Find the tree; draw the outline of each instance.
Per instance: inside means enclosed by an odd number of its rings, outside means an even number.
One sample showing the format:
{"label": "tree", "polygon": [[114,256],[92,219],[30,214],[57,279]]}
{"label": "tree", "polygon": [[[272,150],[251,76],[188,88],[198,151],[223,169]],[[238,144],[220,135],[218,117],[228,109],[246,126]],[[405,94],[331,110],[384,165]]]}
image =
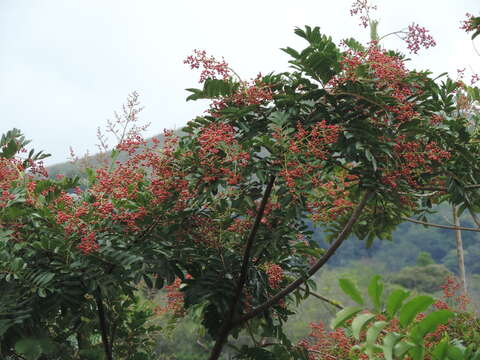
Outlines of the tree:
{"label": "tree", "polygon": [[422,251],[423,252],[420,252],[416,260],[416,265],[420,267],[422,267],[430,265],[435,263],[433,259],[430,254],[430,253]]}
{"label": "tree", "polygon": [[[243,81],[225,63],[198,50],[185,61],[193,68],[202,68],[200,89],[190,89],[188,100],[211,99],[209,111],[189,123],[179,138],[168,132],[163,146],[147,143],[138,133],[137,115],[140,110],[136,93],[129,98],[118,127],[119,142],[105,166],[87,171],[88,178],[83,190],[77,188],[79,179],[44,179],[38,171],[31,153],[26,161],[21,160],[23,144],[19,133],[10,134],[2,144],[0,216],[0,290],[13,296],[2,301],[0,320],[1,351],[6,357],[26,352],[21,339],[30,338],[29,346],[37,349],[32,357],[63,358],[67,345],[70,358],[80,357],[84,338],[92,345],[101,345],[106,358],[134,358],[121,352],[121,346],[129,331],[118,331],[122,312],[116,310],[127,298],[135,299],[136,285],[141,281],[152,288],[176,284],[180,293],[174,298],[180,306],[201,313],[202,323],[215,342],[210,359],[217,359],[230,336],[237,336],[243,328],[275,338],[271,350],[248,347],[240,349],[240,357],[256,352],[306,357],[305,349],[292,344],[281,330],[294,304],[309,295],[312,275],[324,266],[351,233],[370,244],[376,239],[387,239],[404,218],[431,212],[432,203],[447,202],[478,204],[478,134],[469,132],[470,120],[462,113],[453,120],[448,116],[455,105],[454,95],[460,85],[449,79],[437,83],[428,71],[420,72],[407,69],[405,57],[398,52],[385,50],[377,40],[365,46],[353,39],[345,39],[340,48],[316,26],[294,30],[307,44],[303,50],[283,49],[291,58],[292,71],[259,76],[251,81]],[[330,246],[323,250],[313,240],[306,219],[324,227]],[[88,329],[75,309],[86,309],[94,326]],[[150,354],[139,346],[136,358],[147,358]],[[130,155],[125,162],[115,162],[120,153]]]}
{"label": "tree", "polygon": [[391,282],[402,286],[408,289],[414,289],[421,292],[434,293],[432,292],[438,291],[446,278],[452,274],[447,269],[444,265],[436,264],[427,264],[429,265],[406,267],[392,277]]}

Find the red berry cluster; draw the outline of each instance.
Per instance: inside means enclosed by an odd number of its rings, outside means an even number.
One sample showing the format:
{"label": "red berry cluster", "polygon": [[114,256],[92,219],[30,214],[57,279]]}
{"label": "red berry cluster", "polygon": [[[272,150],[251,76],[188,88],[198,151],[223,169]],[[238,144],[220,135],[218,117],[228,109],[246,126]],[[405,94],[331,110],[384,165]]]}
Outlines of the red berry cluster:
{"label": "red berry cluster", "polygon": [[14,159],[0,158],[0,209],[6,206],[9,201],[13,200],[16,197],[9,191],[11,187],[13,182],[17,180],[20,176],[21,172],[23,168],[19,160]]}
{"label": "red berry cluster", "polygon": [[354,204],[349,199],[349,186],[356,181],[356,177],[352,176],[348,177],[353,181],[348,181],[344,175],[339,175],[336,182],[330,181],[316,184],[315,187],[321,195],[317,195],[318,200],[314,198],[314,199],[307,202],[307,210],[311,215],[312,221],[327,223],[327,222],[336,221],[338,217],[349,213]]}
{"label": "red berry cluster", "polygon": [[138,233],[144,230],[143,225],[143,220],[151,216],[160,207],[165,207],[161,220],[167,225],[169,215],[184,208],[192,196],[189,189],[189,184],[185,179],[186,173],[175,165],[175,155],[173,150],[177,140],[170,133],[166,135],[163,151],[158,150],[158,140],[148,144],[139,134],[131,133],[116,148],[130,155],[128,159],[121,163],[117,162],[113,167],[106,165],[95,170],[95,180],[84,193],[79,193],[80,197],[62,192],[49,206],[51,212],[55,215],[57,223],[63,230],[67,238],[79,242],[78,248],[87,255],[98,248],[97,239],[104,233],[108,233],[112,222],[116,227],[116,233],[121,227],[125,233]]}
{"label": "red berry cluster", "polygon": [[207,183],[222,179],[230,185],[235,185],[240,182],[242,170],[250,163],[250,154],[242,149],[235,138],[237,130],[230,125],[219,122],[214,122],[203,128],[200,132],[197,141],[199,145],[199,150],[198,154],[191,154],[198,157],[203,175],[203,181]]}
{"label": "red berry cluster", "polygon": [[265,269],[265,271],[268,277],[268,281],[269,285],[272,289],[277,289],[281,286],[280,285],[284,278],[284,271],[280,265],[272,263],[266,263],[265,265],[264,263]]}
{"label": "red berry cluster", "polygon": [[261,81],[262,75],[259,73],[256,78],[249,82],[243,82],[239,92],[236,93],[232,96],[231,101],[238,106],[242,106],[259,105],[263,104],[273,99],[273,94],[270,86]]}
{"label": "red berry cluster", "polygon": [[394,151],[397,159],[402,163],[397,169],[384,169],[382,180],[384,184],[388,185],[394,189],[401,183],[406,183],[413,187],[419,187],[419,176],[426,174],[431,173],[435,163],[439,164],[449,159],[452,155],[447,151],[442,149],[437,143],[432,141],[425,144],[418,141],[407,141],[405,136],[398,136],[395,141]]}
{"label": "red berry cluster", "polygon": [[[307,350],[309,356],[309,360],[329,360],[346,359],[350,358],[351,353],[357,343],[353,337],[347,335],[345,331],[342,328],[332,331],[327,330],[323,322],[313,323],[310,323],[311,331],[307,339],[302,340],[296,345]],[[368,359],[368,356],[361,354],[358,359]]]}
{"label": "red berry cluster", "polygon": [[445,280],[444,284],[441,287],[443,291],[443,297],[444,301],[448,301],[452,303],[452,305],[458,308],[458,310],[465,311],[467,307],[470,302],[470,300],[466,294],[462,292],[461,284],[458,279],[452,276],[448,276]]}
{"label": "red berry cluster", "polygon": [[[263,105],[273,99],[273,93],[270,86],[262,82],[262,75],[258,74],[256,78],[248,82],[239,80],[238,89],[234,94],[213,99],[207,112],[214,117],[220,117],[220,112],[230,105],[239,106]],[[231,78],[232,72],[223,58],[220,62],[212,56],[207,56],[206,52],[202,50],[194,50],[194,55],[188,56],[184,63],[190,65],[191,69],[202,69],[199,82],[202,83],[209,79],[221,79],[226,80]]]}
{"label": "red berry cluster", "polygon": [[404,38],[407,44],[407,47],[411,53],[417,54],[421,47],[427,49],[436,46],[436,43],[432,36],[427,32],[429,32],[426,28],[414,23],[408,26],[408,31]]}
{"label": "red berry cluster", "polygon": [[355,0],[352,5],[350,11],[350,15],[353,16],[359,15],[361,22],[361,26],[365,27],[366,28],[369,24],[370,19],[369,15],[371,10],[376,10],[377,8],[376,6],[372,5],[370,5],[368,0]]}
{"label": "red berry cluster", "polygon": [[176,278],[174,282],[170,285],[165,286],[166,296],[166,305],[164,306],[160,305],[156,307],[155,312],[159,314],[169,313],[177,317],[185,316],[184,301],[184,295],[180,290],[181,282],[181,278]]}
{"label": "red berry cluster", "polygon": [[264,105],[273,99],[273,93],[270,86],[262,82],[260,78],[262,74],[259,74],[256,79],[255,79],[250,82],[241,82],[238,91],[228,96],[226,96],[213,100],[207,112],[214,117],[221,117],[221,111],[231,105],[240,107]]}
{"label": "red berry cluster", "polygon": [[195,49],[194,54],[189,56],[184,60],[184,64],[190,65],[191,69],[202,69],[200,76],[199,82],[201,83],[208,79],[216,79],[219,77],[222,79],[227,79],[231,76],[231,72],[227,64],[224,59],[220,61],[216,59],[212,56],[208,56],[205,50],[199,50]]}
{"label": "red berry cluster", "polygon": [[301,123],[297,123],[297,130],[293,138],[287,133],[283,133],[280,129],[272,135],[278,142],[288,142],[290,153],[286,158],[283,169],[280,171],[280,175],[286,183],[291,193],[294,194],[301,192],[304,188],[309,183],[308,179],[316,185],[319,185],[317,176],[319,172],[323,167],[322,161],[329,159],[331,156],[331,146],[336,143],[342,130],[342,126],[328,124],[323,120],[316,123],[307,130]]}
{"label": "red berry cluster", "polygon": [[[280,209],[281,205],[277,202],[271,201],[266,204],[261,221],[261,223],[267,225],[269,228],[271,225],[269,221],[269,214],[270,214],[274,211]],[[256,210],[250,209],[246,210],[246,213],[250,218],[253,223],[253,219],[257,216],[257,210],[260,205],[260,201],[255,201]]]}

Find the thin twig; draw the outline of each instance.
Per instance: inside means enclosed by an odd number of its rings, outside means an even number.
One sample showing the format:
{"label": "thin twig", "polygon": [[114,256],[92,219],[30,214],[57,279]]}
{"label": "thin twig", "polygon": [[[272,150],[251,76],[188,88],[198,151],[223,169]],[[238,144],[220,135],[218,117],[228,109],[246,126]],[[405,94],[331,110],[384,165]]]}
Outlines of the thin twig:
{"label": "thin twig", "polygon": [[410,222],[419,224],[431,227],[453,230],[469,231],[476,232],[480,232],[480,228],[473,228],[458,226],[453,226],[437,224],[423,221],[414,219],[407,217],[403,217],[402,219]]}
{"label": "thin twig", "polygon": [[207,345],[203,343],[202,343],[200,339],[197,339],[196,343],[206,352],[209,352],[209,349]]}
{"label": "thin twig", "polygon": [[[449,192],[448,191],[447,187],[442,187],[426,186],[425,187],[421,187],[417,188],[420,190],[435,191]],[[463,188],[466,190],[473,190],[478,189],[480,188],[480,184],[470,184],[472,185],[467,185]]]}

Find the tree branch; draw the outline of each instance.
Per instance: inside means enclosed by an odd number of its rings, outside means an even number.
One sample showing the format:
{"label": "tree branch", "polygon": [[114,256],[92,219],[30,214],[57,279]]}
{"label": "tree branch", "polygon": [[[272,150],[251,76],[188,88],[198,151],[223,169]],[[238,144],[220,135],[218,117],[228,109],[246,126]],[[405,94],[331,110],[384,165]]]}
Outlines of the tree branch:
{"label": "tree branch", "polygon": [[211,360],[216,360],[219,356],[232,328],[232,321],[246,281],[247,274],[251,251],[255,238],[257,232],[261,222],[265,208],[271,193],[275,180],[275,176],[271,175],[269,182],[266,188],[259,208],[253,225],[250,231],[245,248],[243,258],[242,265],[235,292],[235,296],[233,298],[229,308],[229,312],[223,323],[216,341],[209,358]]}
{"label": "tree branch", "polygon": [[[448,189],[445,187],[434,187],[425,186],[427,187],[422,187],[418,188],[419,190],[436,191],[448,192]],[[470,184],[472,185],[467,185],[463,188],[466,190],[473,190],[478,189],[480,188],[480,184]]]}
{"label": "tree branch", "polygon": [[453,226],[437,224],[418,220],[407,217],[403,217],[402,219],[413,223],[425,225],[426,226],[439,228],[453,230],[469,231],[476,232],[480,232],[480,228],[473,228],[458,226]]}
{"label": "tree branch", "polygon": [[232,327],[236,327],[253,318],[259,315],[295,290],[319,270],[331,257],[341,245],[349,236],[353,227],[367,203],[374,193],[371,189],[365,193],[363,198],[353,212],[350,218],[337,238],[320,259],[307,271],[306,275],[300,277],[274,296],[248,313],[233,322]]}

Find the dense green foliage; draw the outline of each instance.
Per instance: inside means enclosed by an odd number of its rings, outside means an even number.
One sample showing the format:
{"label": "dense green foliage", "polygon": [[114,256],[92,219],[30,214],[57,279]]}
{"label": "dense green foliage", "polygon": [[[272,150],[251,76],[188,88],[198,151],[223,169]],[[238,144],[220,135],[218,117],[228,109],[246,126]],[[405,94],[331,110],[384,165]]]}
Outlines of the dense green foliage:
{"label": "dense green foliage", "polygon": [[[348,327],[350,337],[356,340],[357,344],[346,349],[350,351],[350,359],[362,358],[362,354],[368,355],[368,359],[377,359],[380,352],[386,360],[403,359],[423,360],[427,357],[437,360],[473,360],[480,359],[480,325],[479,321],[469,315],[475,332],[475,338],[469,339],[467,334],[460,334],[460,338],[454,339],[459,335],[457,326],[458,318],[464,317],[465,313],[452,310],[443,302],[436,303],[433,297],[422,295],[410,297],[410,293],[400,289],[394,290],[383,299],[383,284],[378,276],[372,279],[368,287],[368,293],[373,309],[364,311],[365,301],[353,283],[347,279],[341,279],[340,284],[345,293],[351,297],[358,305],[341,310],[332,321],[332,328]],[[436,309],[426,314],[422,313],[430,308],[435,303]],[[355,356],[353,352],[359,351],[359,355]]]}
{"label": "dense green foliage", "polygon": [[[458,206],[461,212],[475,214],[480,211],[480,137],[476,105],[480,99],[479,89],[447,78],[438,80],[428,71],[408,70],[404,54],[385,49],[376,41],[363,45],[351,38],[339,47],[317,27],[294,30],[306,43],[303,50],[283,49],[290,57],[291,71],[261,75],[250,82],[241,79],[225,64],[197,50],[184,63],[201,70],[201,89],[190,88],[188,100],[210,99],[209,111],[188,123],[179,137],[167,132],[164,142],[143,140],[136,118],[141,109],[135,92],[128,98],[123,115],[111,129],[119,143],[95,168],[85,168],[84,177],[48,178],[39,163],[42,153],[24,153],[27,143],[17,129],[2,137],[0,145],[0,290],[4,295],[0,304],[0,355],[9,359],[155,359],[153,335],[159,328],[149,320],[155,311],[138,294],[166,288],[166,308],[179,318],[188,312],[203,331],[210,360],[218,359],[227,345],[232,345],[237,359],[316,359],[315,345],[290,340],[285,325],[299,304],[313,295],[314,275],[323,268],[344,244],[365,244],[367,255],[379,257],[385,246],[377,245],[383,240],[391,240],[405,218],[417,217],[421,220],[442,209],[442,204]],[[358,340],[360,355],[349,353],[349,358],[374,357],[378,349],[388,358],[424,359],[427,335],[455,316],[447,309],[432,312],[418,322],[414,319],[434,302],[432,297],[421,295],[406,300],[410,294],[402,289],[392,290],[383,307],[383,284],[375,276],[367,288],[373,310],[354,318],[349,337]],[[413,270],[407,268],[390,279],[395,283],[425,291],[435,290],[431,280],[448,273],[444,267],[428,262],[447,261],[453,246],[425,234],[415,238],[415,247],[398,248],[413,266],[420,251],[425,251]],[[476,330],[463,340],[443,330],[432,353],[439,359],[451,358],[450,352],[470,360],[478,358]],[[332,324],[335,329],[362,311],[366,305],[365,298],[350,279],[340,279],[340,288],[359,306],[342,309]],[[390,328],[379,346],[379,335],[388,328],[382,319],[368,325],[379,314],[392,321],[398,312],[400,329]],[[378,39],[377,22],[370,21],[373,41]],[[467,250],[474,254],[476,245],[466,239]],[[477,320],[467,316],[460,319],[460,325]],[[419,44],[409,42],[409,49],[416,53]],[[356,259],[339,253],[343,262]],[[364,342],[361,331],[368,326]],[[236,345],[229,341],[241,337]]]}

